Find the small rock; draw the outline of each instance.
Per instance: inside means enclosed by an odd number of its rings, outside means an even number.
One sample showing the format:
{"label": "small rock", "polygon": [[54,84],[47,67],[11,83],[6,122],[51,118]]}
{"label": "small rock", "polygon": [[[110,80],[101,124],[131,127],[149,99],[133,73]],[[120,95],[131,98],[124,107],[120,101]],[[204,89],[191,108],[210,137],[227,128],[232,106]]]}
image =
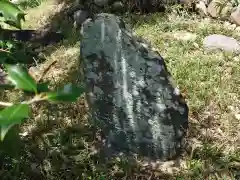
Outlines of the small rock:
{"label": "small rock", "polygon": [[225,21],[223,25],[225,26],[223,27],[227,27],[226,28],[230,26],[232,24],[228,21]]}
{"label": "small rock", "polygon": [[74,25],[77,27],[81,27],[82,23],[88,18],[89,18],[90,15],[88,11],[84,10],[79,10],[73,13],[75,14],[73,15],[74,19]]}
{"label": "small rock", "polygon": [[0,84],[4,84],[6,80],[6,75],[3,69],[0,68]]}
{"label": "small rock", "polygon": [[226,36],[217,34],[213,34],[213,35],[208,36],[204,39],[203,44],[204,48],[207,50],[222,50],[224,51],[237,53],[240,52],[240,46],[239,42],[235,39],[231,37]]}
{"label": "small rock", "polygon": [[236,29],[236,24],[231,24],[231,23],[227,21],[225,22],[224,22],[223,26],[224,24],[224,28],[226,28],[230,30],[232,30]]}
{"label": "small rock", "polygon": [[238,120],[240,120],[240,114],[235,114],[235,118]]}
{"label": "small rock", "polygon": [[220,8],[218,4],[219,3],[217,3],[213,0],[213,2],[212,0],[208,6],[207,10],[210,16],[214,18],[217,18],[219,16],[220,12]]}
{"label": "small rock", "polygon": [[210,0],[199,0],[202,2],[207,6],[210,2]]}
{"label": "small rock", "polygon": [[32,163],[31,165],[31,169],[34,170],[37,168],[37,164],[36,163]]}
{"label": "small rock", "polygon": [[109,1],[110,0],[94,0],[94,3],[98,6],[102,7],[108,5]]}
{"label": "small rock", "polygon": [[228,3],[225,5],[224,6],[221,10],[220,13],[221,18],[228,19],[229,19],[229,17],[231,14],[231,12],[233,8],[232,3],[228,2],[230,3]]}
{"label": "small rock", "polygon": [[240,32],[240,27],[236,27],[236,29],[235,30],[239,32]]}
{"label": "small rock", "polygon": [[186,6],[187,7],[191,7],[193,2],[192,0],[180,0],[179,3]]}
{"label": "small rock", "polygon": [[236,8],[236,10],[231,13],[230,20],[235,23],[235,24],[240,25],[240,8]]}
{"label": "small rock", "polygon": [[26,137],[28,134],[28,132],[22,132],[24,133],[19,133],[21,136]]}
{"label": "small rock", "polygon": [[231,24],[228,29],[232,30],[236,29],[236,24]]}
{"label": "small rock", "polygon": [[196,8],[198,12],[201,16],[207,16],[207,8],[204,2],[203,1],[199,1],[196,5]]}
{"label": "small rock", "polygon": [[124,9],[124,5],[121,1],[117,1],[113,3],[112,6],[112,10],[115,12],[122,12]]}

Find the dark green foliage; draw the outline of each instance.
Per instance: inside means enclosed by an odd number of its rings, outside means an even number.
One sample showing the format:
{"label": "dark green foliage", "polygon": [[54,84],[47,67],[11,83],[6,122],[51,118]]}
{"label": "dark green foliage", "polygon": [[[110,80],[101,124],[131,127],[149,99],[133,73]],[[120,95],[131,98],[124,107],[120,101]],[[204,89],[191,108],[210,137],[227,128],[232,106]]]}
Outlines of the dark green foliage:
{"label": "dark green foliage", "polygon": [[[7,36],[6,32],[9,32],[9,30],[4,31],[3,29],[0,29],[1,44],[0,55],[1,75],[4,79],[0,81],[1,89],[18,89],[29,93],[34,96],[33,99],[16,104],[7,102],[0,102],[0,106],[6,108],[1,108],[0,115],[0,125],[1,133],[0,137],[2,142],[8,131],[17,124],[20,124],[25,119],[29,117],[30,109],[30,105],[35,102],[42,101],[50,101],[54,102],[69,101],[75,101],[83,92],[83,88],[79,88],[71,84],[67,84],[63,89],[56,92],[49,92],[48,85],[47,83],[43,83],[39,84],[34,80],[28,72],[27,68],[21,65],[22,60],[18,61],[21,56],[23,54],[16,50],[15,41],[11,40],[11,35],[15,34],[16,38],[17,30],[14,34],[10,29],[10,36]],[[6,0],[0,0],[0,13],[3,17],[3,22],[13,26],[21,30],[21,20],[24,19],[25,13],[22,12],[17,6]],[[28,30],[21,33],[26,33],[27,37],[23,36],[23,38],[29,39],[29,35],[35,32],[30,30],[30,34]],[[46,36],[48,40],[50,39],[51,33]],[[8,84],[3,84],[5,80],[8,80]],[[11,144],[14,138],[7,142]]]}
{"label": "dark green foliage", "polygon": [[19,124],[21,123],[23,119],[27,118],[29,116],[30,108],[27,104],[15,104],[0,111],[0,117],[1,133],[1,137],[0,135],[1,140],[3,140],[9,129],[15,125],[15,124]]}
{"label": "dark green foliage", "polygon": [[29,75],[26,69],[21,66],[17,65],[6,65],[5,64],[8,75],[8,80],[13,84],[14,84],[16,88],[21,89],[23,90],[37,93],[37,85],[33,78]]}
{"label": "dark green foliage", "polygon": [[84,89],[82,87],[78,87],[71,84],[68,84],[63,87],[63,88],[56,92],[47,93],[47,95],[46,95],[48,100],[54,102],[64,101],[65,102],[72,101],[70,102],[76,101],[79,96],[84,92]]}

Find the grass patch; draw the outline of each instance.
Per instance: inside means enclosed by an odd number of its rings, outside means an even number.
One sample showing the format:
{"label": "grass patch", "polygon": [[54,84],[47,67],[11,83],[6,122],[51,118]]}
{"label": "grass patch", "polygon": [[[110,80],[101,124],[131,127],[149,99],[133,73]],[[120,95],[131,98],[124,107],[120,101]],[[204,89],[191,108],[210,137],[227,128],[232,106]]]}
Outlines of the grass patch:
{"label": "grass patch", "polygon": [[[47,0],[49,1],[42,1],[37,7],[33,8],[28,8],[25,10],[27,14],[25,19],[27,20],[23,23],[23,28],[28,29],[26,28],[32,29],[36,29],[43,28],[48,25],[51,19],[52,18],[56,15],[59,14],[63,7],[67,5],[63,2],[64,3],[58,3],[57,1],[51,0]],[[56,24],[51,24],[51,26],[56,26]],[[46,29],[42,29],[44,30]]]}
{"label": "grass patch", "polygon": [[[165,60],[168,68],[187,100],[190,110],[190,127],[188,136],[189,142],[186,155],[176,164],[165,171],[161,168],[143,168],[137,163],[121,156],[116,159],[105,161],[101,158],[100,152],[96,151],[97,142],[93,139],[91,127],[88,122],[87,107],[82,97],[77,103],[54,105],[46,104],[34,106],[34,117],[21,127],[22,134],[21,141],[23,148],[19,149],[21,161],[10,161],[5,159],[0,172],[1,179],[32,179],[37,176],[41,179],[101,179],[162,179],[217,179],[233,180],[240,178],[240,125],[238,115],[240,111],[240,56],[219,52],[207,53],[202,46],[203,39],[208,35],[218,33],[240,39],[239,32],[227,26],[221,21],[206,19],[200,19],[196,16],[185,13],[180,14],[174,10],[166,14],[158,13],[146,16],[126,18],[126,21],[130,22],[138,36],[144,37],[159,51]],[[46,62],[38,65],[39,73],[43,72],[48,63],[56,61],[44,77],[44,81],[50,81],[56,88],[66,81],[74,81],[79,78],[78,70],[79,42],[78,33],[70,26],[69,22],[65,21],[59,24],[55,24],[56,29],[60,29],[68,38],[63,44],[53,47],[45,54]],[[55,14],[59,12],[64,5],[52,0],[45,1],[39,6],[28,10],[27,23],[23,26],[27,28],[40,28],[46,25]]]}
{"label": "grass patch", "polygon": [[[199,154],[187,160],[188,168],[192,173],[189,179],[205,179],[207,166],[214,168],[206,175],[213,174],[213,179],[235,179],[233,174],[239,171],[239,153],[240,148],[239,129],[239,119],[235,118],[239,111],[240,89],[239,83],[240,71],[239,61],[240,57],[235,55],[219,52],[208,53],[203,50],[202,43],[203,39],[208,35],[217,33],[238,38],[236,31],[227,27],[221,22],[210,20],[202,20],[193,16],[189,19],[171,14],[164,16],[161,14],[156,14],[147,18],[141,25],[135,24],[136,33],[140,36],[146,37],[161,53],[165,60],[169,69],[180,88],[187,98],[188,104],[190,108],[190,124],[191,122],[189,137],[194,139],[201,144],[197,154]],[[192,38],[183,38],[183,36],[192,34]],[[237,163],[236,170],[230,166],[235,163]],[[172,35],[177,32],[180,32],[178,37]],[[238,158],[233,161],[232,156]]]}

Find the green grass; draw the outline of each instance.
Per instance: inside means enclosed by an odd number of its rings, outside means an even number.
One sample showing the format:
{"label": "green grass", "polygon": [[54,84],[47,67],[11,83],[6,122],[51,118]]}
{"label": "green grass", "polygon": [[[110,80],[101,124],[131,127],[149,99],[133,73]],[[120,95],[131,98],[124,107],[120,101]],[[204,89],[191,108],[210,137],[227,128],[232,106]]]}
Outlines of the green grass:
{"label": "green grass", "polygon": [[[189,179],[202,179],[205,169],[212,166],[213,176],[218,179],[222,179],[225,177],[228,179],[232,178],[233,169],[230,164],[238,164],[236,171],[239,171],[239,153],[240,149],[239,128],[239,120],[235,116],[239,113],[240,87],[240,83],[239,79],[240,75],[240,57],[235,55],[221,52],[216,52],[208,53],[203,49],[202,44],[203,39],[208,35],[218,33],[234,37],[240,39],[237,31],[226,28],[221,22],[198,19],[198,17],[187,18],[183,16],[177,16],[172,13],[164,17],[162,14],[156,14],[146,18],[136,24],[135,29],[138,35],[147,38],[159,51],[167,63],[167,65],[175,80],[186,96],[190,111],[190,127],[189,138],[197,140],[201,147],[196,150],[198,154],[187,158],[188,170],[193,171],[194,176]],[[187,34],[186,32],[191,33],[196,39],[184,40],[183,36]],[[173,38],[173,34],[180,31],[181,37],[177,37]],[[207,151],[204,147],[208,147]]]}
{"label": "green grass", "polygon": [[[115,159],[104,161],[94,145],[97,145],[92,136],[92,130],[88,123],[87,108],[83,98],[76,103],[65,105],[53,105],[45,104],[34,107],[33,118],[21,127],[21,131],[28,134],[20,140],[23,146],[19,150],[21,161],[5,158],[0,175],[1,179],[32,179],[37,176],[43,179],[53,180],[58,179],[125,179],[156,179],[156,177],[167,179],[201,180],[205,179],[222,180],[234,180],[236,175],[240,172],[240,120],[236,117],[240,112],[240,56],[219,52],[206,53],[201,45],[203,40],[207,35],[218,33],[240,39],[240,35],[238,31],[226,26],[222,22],[208,19],[200,19],[193,14],[186,13],[178,14],[173,10],[167,14],[158,13],[142,17],[134,16],[126,19],[133,27],[137,35],[145,38],[158,50],[164,59],[170,72],[186,98],[190,111],[190,128],[188,134],[189,144],[185,154],[174,167],[167,168],[167,172],[162,168],[143,168],[141,163],[137,163],[135,158],[130,160],[120,156]],[[54,23],[51,18],[59,7],[63,7],[53,1],[45,1],[39,6],[29,10],[27,21],[24,27],[40,28],[50,21],[55,24],[56,30],[62,29],[69,39],[62,44],[50,48],[46,55],[46,62],[39,65],[40,72],[48,62],[56,59],[57,63],[46,73],[44,80],[49,80],[56,87],[64,81],[74,81],[77,77],[77,70],[79,51],[79,37],[68,22],[62,22],[61,17],[56,18]],[[70,32],[74,32],[74,36],[70,36]]]}
{"label": "green grass", "polygon": [[[239,81],[240,73],[240,57],[235,55],[219,52],[208,53],[203,49],[202,44],[203,39],[208,35],[217,33],[238,38],[238,32],[227,28],[220,22],[211,20],[211,22],[194,17],[188,18],[181,16],[177,16],[172,13],[166,16],[159,14],[152,15],[143,19],[135,25],[135,29],[138,35],[147,38],[159,51],[167,63],[167,65],[175,80],[186,96],[190,110],[190,128],[189,137],[196,139],[202,147],[197,149],[197,156],[187,158],[188,169],[193,172],[194,176],[189,179],[203,179],[204,172],[207,168],[212,166],[213,175],[220,179],[226,178],[228,179],[232,178],[232,168],[228,167],[235,161],[238,162],[238,169],[235,171],[239,171],[239,153],[240,149],[239,128],[239,120],[234,116],[239,113],[240,85]],[[187,35],[187,32],[192,34],[196,39],[185,40],[182,36]],[[177,37],[173,38],[173,33],[180,32],[181,37]],[[205,147],[211,148],[206,151]]]}

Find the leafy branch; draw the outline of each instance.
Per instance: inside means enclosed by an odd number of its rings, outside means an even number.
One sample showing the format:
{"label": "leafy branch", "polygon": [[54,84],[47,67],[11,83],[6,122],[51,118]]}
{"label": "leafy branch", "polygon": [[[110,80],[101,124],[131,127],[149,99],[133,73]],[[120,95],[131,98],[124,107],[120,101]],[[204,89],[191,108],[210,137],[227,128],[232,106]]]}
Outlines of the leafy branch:
{"label": "leafy branch", "polygon": [[[31,104],[42,101],[48,101],[53,103],[64,102],[72,102],[76,101],[79,96],[84,92],[84,87],[76,86],[70,83],[65,85],[60,90],[54,91],[49,90],[47,84],[38,84],[31,76],[26,68],[18,63],[19,64],[12,64],[6,63],[6,59],[8,59],[11,52],[8,48],[0,48],[0,53],[3,52],[5,53],[0,57],[0,65],[2,64],[6,73],[6,79],[10,83],[4,84],[0,82],[0,89],[9,90],[18,89],[23,91],[32,93],[34,96],[32,99],[18,103],[6,102],[0,102],[0,109],[1,107],[0,116],[0,140],[3,141],[8,131],[16,124],[20,124],[30,116],[31,112]],[[20,10],[16,5],[12,3],[7,0],[0,0],[0,12],[3,16],[3,19],[0,19],[0,22],[6,23],[19,29],[21,29],[21,20],[25,20],[25,13]],[[11,50],[11,44],[6,44]]]}
{"label": "leafy branch", "polygon": [[79,96],[84,92],[84,88],[76,86],[70,83],[65,85],[64,87],[57,91],[50,91],[47,86],[44,87],[45,91],[43,92],[38,92],[40,91],[38,87],[40,87],[30,75],[25,68],[19,65],[6,65],[7,74],[7,78],[10,82],[9,86],[25,91],[30,92],[36,95],[30,100],[26,101],[16,104],[9,102],[0,102],[0,106],[6,107],[0,112],[1,140],[3,140],[5,136],[8,131],[13,125],[21,123],[23,119],[29,118],[30,112],[30,105],[37,102],[44,101],[55,102],[53,103],[60,102],[72,102],[76,101]]}

